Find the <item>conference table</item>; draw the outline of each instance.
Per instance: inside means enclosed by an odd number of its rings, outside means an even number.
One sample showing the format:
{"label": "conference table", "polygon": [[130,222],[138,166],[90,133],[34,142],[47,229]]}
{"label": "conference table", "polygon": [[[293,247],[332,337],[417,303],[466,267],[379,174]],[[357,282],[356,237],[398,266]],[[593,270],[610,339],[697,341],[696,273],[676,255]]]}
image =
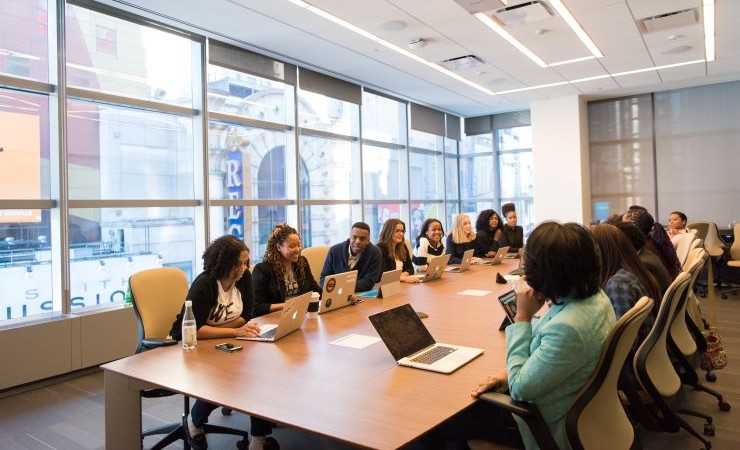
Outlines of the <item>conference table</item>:
{"label": "conference table", "polygon": [[[512,283],[496,284],[496,273],[506,274],[518,265],[516,258],[494,266],[475,265],[462,273],[445,273],[441,279],[419,284],[402,283],[401,293],[388,298],[376,299],[368,298],[358,305],[345,307],[306,320],[301,329],[273,343],[238,341],[234,339],[201,340],[195,350],[185,351],[179,346],[163,347],[104,364],[106,448],[110,450],[141,448],[141,389],[159,387],[211,402],[361,448],[392,449],[404,446],[473,403],[469,393],[486,376],[505,367],[505,335],[499,328],[505,315],[496,298],[513,287]],[[358,349],[332,343],[352,335],[378,337],[367,316],[409,302],[414,309],[429,314],[423,321],[437,342],[483,348],[485,353],[450,375],[398,366],[382,341]],[[216,342],[230,342],[244,346],[241,352],[227,353],[214,349]],[[276,323],[279,312],[255,319],[259,323]]]}

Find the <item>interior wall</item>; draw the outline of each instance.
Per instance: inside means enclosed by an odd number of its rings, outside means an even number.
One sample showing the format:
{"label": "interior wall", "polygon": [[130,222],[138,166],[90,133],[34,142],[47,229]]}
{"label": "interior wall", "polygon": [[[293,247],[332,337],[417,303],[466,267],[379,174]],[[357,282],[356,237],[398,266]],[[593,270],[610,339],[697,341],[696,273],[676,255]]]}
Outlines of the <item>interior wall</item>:
{"label": "interior wall", "polygon": [[137,339],[137,328],[133,308],[123,307],[93,314],[67,316],[0,330],[0,360],[5,362],[0,374],[0,390],[9,388],[97,365],[133,354]]}
{"label": "interior wall", "polygon": [[539,101],[531,104],[534,195],[534,217],[536,223],[549,220],[587,224],[591,221],[590,194],[590,170],[588,154],[588,132],[586,103],[577,96]]}

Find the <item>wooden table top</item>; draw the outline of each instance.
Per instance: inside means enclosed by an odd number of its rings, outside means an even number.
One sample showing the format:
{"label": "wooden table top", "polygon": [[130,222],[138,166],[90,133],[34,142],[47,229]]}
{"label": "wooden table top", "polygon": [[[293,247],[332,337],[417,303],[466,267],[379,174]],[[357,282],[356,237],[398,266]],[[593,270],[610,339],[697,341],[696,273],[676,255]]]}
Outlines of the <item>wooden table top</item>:
{"label": "wooden table top", "polygon": [[[464,273],[446,273],[441,280],[414,285],[403,283],[401,294],[385,299],[365,299],[363,303],[326,313],[315,319],[307,318],[302,328],[274,343],[253,342],[224,339],[199,341],[197,350],[185,352],[178,346],[165,347],[105,364],[104,369],[228,407],[361,447],[387,449],[403,446],[471,404],[470,391],[487,375],[505,367],[505,334],[498,330],[504,316],[496,297],[513,286],[494,283],[496,272],[505,274],[517,266],[519,260],[505,260],[503,264],[495,266],[474,266]],[[351,334],[377,336],[367,316],[408,302],[430,316],[423,321],[437,342],[484,348],[484,354],[450,375],[398,366],[382,341],[360,349],[330,344],[335,340]],[[238,343],[245,348],[240,352],[228,353],[215,350],[214,345],[220,342]],[[458,293],[468,289],[491,291],[485,296],[465,296]],[[257,322],[277,322],[277,314],[257,318]]]}

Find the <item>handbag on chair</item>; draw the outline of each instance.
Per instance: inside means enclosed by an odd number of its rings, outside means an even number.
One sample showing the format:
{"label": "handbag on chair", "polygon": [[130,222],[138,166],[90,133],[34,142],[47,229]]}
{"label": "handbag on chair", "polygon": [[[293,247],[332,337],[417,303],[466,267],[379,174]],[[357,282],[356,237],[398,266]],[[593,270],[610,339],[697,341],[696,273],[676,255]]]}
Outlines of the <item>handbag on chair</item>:
{"label": "handbag on chair", "polygon": [[713,375],[709,374],[714,370],[719,370],[725,367],[727,363],[727,357],[722,345],[721,338],[716,328],[715,295],[712,270],[711,258],[708,262],[708,281],[707,301],[709,309],[709,331],[704,334],[706,344],[706,348],[701,352],[700,366],[706,373],[706,378],[712,382]]}

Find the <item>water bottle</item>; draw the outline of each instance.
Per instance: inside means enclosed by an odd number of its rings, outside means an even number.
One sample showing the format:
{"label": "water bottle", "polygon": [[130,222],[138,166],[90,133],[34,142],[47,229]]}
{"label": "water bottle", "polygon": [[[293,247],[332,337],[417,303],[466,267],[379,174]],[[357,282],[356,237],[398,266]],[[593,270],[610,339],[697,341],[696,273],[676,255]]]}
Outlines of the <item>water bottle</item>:
{"label": "water bottle", "polygon": [[197,328],[195,318],[192,309],[192,300],[186,300],[182,323],[182,345],[184,350],[191,350],[197,347]]}

